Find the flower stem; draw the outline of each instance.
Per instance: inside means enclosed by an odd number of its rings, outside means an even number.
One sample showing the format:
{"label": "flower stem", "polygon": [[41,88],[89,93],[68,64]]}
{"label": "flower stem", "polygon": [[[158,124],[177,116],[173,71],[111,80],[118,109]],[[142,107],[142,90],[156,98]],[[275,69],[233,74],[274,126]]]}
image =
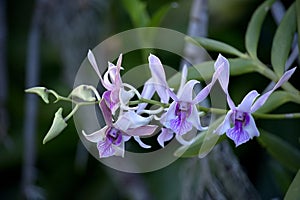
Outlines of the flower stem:
{"label": "flower stem", "polygon": [[253,116],[257,119],[291,119],[300,118],[300,113],[293,113],[277,114],[269,114],[257,113],[253,113]]}
{"label": "flower stem", "polygon": [[162,103],[158,101],[154,100],[147,99],[141,98],[139,100],[131,101],[130,100],[129,105],[135,105],[141,103],[148,103],[153,105],[157,105],[162,107],[165,108],[169,107],[169,104]]}

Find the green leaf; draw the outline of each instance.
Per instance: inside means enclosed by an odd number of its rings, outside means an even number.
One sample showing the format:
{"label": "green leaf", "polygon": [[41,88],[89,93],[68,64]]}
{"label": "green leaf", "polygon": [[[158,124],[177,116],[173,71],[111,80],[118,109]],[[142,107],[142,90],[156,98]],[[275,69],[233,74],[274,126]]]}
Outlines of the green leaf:
{"label": "green leaf", "polygon": [[285,67],[286,62],[290,51],[293,40],[296,30],[296,7],[295,3],[290,6],[278,27],[275,34],[272,45],[271,54],[271,62],[275,72],[279,77],[283,75]]}
{"label": "green leaf", "polygon": [[225,53],[233,55],[240,57],[245,57],[245,54],[244,54],[235,48],[225,43],[211,39],[206,38],[202,37],[185,37],[186,41],[190,42],[198,46],[202,47],[207,50],[216,51],[216,52]]}
{"label": "green leaf", "polygon": [[143,2],[139,0],[122,0],[122,3],[123,5],[130,17],[135,28],[136,27],[143,27],[147,25],[149,23],[150,19],[148,13],[146,9],[146,4]]}
{"label": "green leaf", "polygon": [[49,93],[47,88],[43,87],[33,87],[28,89],[27,89],[24,91],[28,93],[32,93],[36,94],[42,98],[44,102],[48,104],[49,102]]}
{"label": "green leaf", "polygon": [[225,117],[225,115],[215,120],[215,122],[211,125],[210,125],[205,136],[203,143],[198,153],[198,157],[200,158],[204,158],[213,148],[217,143],[220,137],[221,136],[215,133],[214,132],[223,121]]}
{"label": "green leaf", "polygon": [[299,38],[300,32],[300,0],[296,0],[296,10],[297,18],[296,16],[297,20],[297,25],[298,39],[298,47],[300,53],[300,36]]}
{"label": "green leaf", "polygon": [[294,172],[298,170],[300,167],[300,151],[296,148],[292,146],[279,137],[275,135],[262,130],[260,130],[261,136],[257,138],[260,144],[265,147],[270,154],[284,166],[288,168],[290,170]]}
{"label": "green leaf", "polygon": [[300,169],[299,169],[296,175],[289,188],[288,189],[287,193],[285,195],[284,200],[299,200],[300,188]]}
{"label": "green leaf", "polygon": [[209,153],[212,148],[213,148],[220,136],[216,134],[212,133],[221,123],[224,119],[225,115],[220,117],[212,123],[206,131],[203,131],[196,136],[193,143],[191,145],[187,146],[182,146],[175,151],[175,156],[188,157],[200,156],[199,155],[200,152],[202,157],[205,154]]}
{"label": "green leaf", "polygon": [[275,1],[276,0],[268,0],[266,1],[258,7],[252,16],[247,28],[245,39],[245,44],[247,52],[249,53],[251,57],[256,58],[257,56],[257,48],[260,34],[262,25],[266,15],[269,10],[271,6]]}
{"label": "green leaf", "polygon": [[72,90],[72,91],[69,96],[69,98],[78,98],[84,101],[96,101],[96,97],[95,99],[94,94],[93,92],[97,90],[92,86],[86,85],[79,85],[79,86]]}
{"label": "green leaf", "polygon": [[62,108],[59,108],[55,115],[53,122],[50,128],[43,141],[43,145],[44,144],[51,140],[57,136],[64,130],[67,125],[67,124],[63,118],[62,115]]}
{"label": "green leaf", "polygon": [[165,5],[161,7],[155,12],[150,20],[147,25],[147,26],[151,27],[155,27],[160,25],[161,23],[161,22],[169,10],[170,10],[171,6],[170,4],[166,5]]}
{"label": "green leaf", "polygon": [[289,102],[293,101],[293,98],[289,92],[283,91],[277,91],[273,92],[263,106],[256,111],[259,113],[267,113],[286,103]]}

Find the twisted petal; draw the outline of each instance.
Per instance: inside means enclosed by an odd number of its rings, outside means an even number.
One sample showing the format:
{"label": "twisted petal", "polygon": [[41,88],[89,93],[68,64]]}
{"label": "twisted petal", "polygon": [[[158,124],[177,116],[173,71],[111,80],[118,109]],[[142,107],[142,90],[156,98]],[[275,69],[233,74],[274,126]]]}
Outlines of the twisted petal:
{"label": "twisted petal", "polygon": [[166,92],[169,87],[166,81],[166,78],[164,69],[158,57],[154,56],[155,55],[150,54],[149,58],[148,56],[149,65],[153,81],[155,82],[154,86],[163,103],[167,103],[169,100],[169,94]]}
{"label": "twisted petal", "polygon": [[[155,89],[152,78],[151,78],[145,82],[141,96],[142,98],[147,99],[151,99],[155,91]],[[147,105],[147,103],[141,103],[138,105],[137,112],[138,113],[139,113],[143,110],[144,110]]]}
{"label": "twisted petal", "polygon": [[200,82],[196,80],[191,80],[187,82],[182,89],[180,96],[179,94],[178,97],[179,101],[190,102],[192,102],[193,98],[192,100],[193,94],[193,89],[195,85],[196,84]]}
{"label": "twisted petal", "polygon": [[218,79],[222,88],[226,95],[227,94],[228,94],[229,75],[229,63],[227,59],[220,54],[219,54],[217,59],[214,64],[215,71],[217,71],[218,68],[224,68],[224,69]]}
{"label": "twisted petal", "polygon": [[158,137],[157,140],[159,144],[163,147],[164,147],[164,143],[167,141],[171,140],[173,136],[173,134],[174,134],[172,130],[167,128],[163,128],[162,127],[161,132]]}
{"label": "twisted petal", "polygon": [[204,100],[208,95],[209,94],[211,89],[215,82],[217,80],[221,73],[224,69],[224,65],[221,66],[217,68],[217,69],[214,73],[212,78],[211,83],[210,83],[199,92],[193,101],[194,104],[195,102],[195,104],[200,102]]}
{"label": "twisted petal", "polygon": [[224,120],[223,121],[214,132],[215,133],[219,135],[223,135],[222,134],[226,133],[227,130],[230,129],[231,125],[231,117],[233,113],[233,112],[231,109],[226,115]]}
{"label": "twisted petal", "polygon": [[134,140],[137,142],[138,142],[139,145],[143,148],[147,148],[147,149],[151,148],[151,146],[146,144],[141,141],[140,137],[136,136],[134,136]]}
{"label": "twisted petal", "polygon": [[237,110],[244,112],[250,113],[249,112],[251,111],[251,107],[254,101],[257,97],[260,94],[255,90],[250,91],[248,94],[247,94],[239,105],[238,104]]}
{"label": "twisted petal", "polygon": [[264,104],[271,94],[272,92],[278,88],[288,80],[292,75],[296,69],[296,67],[294,68],[289,70],[285,72],[278,82],[277,83],[271,90],[259,97],[259,98],[253,105],[251,109],[251,113],[255,112],[258,109]]}

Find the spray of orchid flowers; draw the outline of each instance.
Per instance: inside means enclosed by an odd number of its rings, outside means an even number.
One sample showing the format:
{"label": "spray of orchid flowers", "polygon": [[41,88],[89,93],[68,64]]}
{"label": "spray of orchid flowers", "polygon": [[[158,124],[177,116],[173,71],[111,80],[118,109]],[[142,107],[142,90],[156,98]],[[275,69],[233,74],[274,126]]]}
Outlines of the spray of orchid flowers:
{"label": "spray of orchid flowers", "polygon": [[[261,95],[255,90],[249,92],[237,107],[231,98],[228,90],[230,70],[230,65],[227,59],[220,54],[214,64],[214,72],[210,82],[197,93],[195,95],[194,86],[200,82],[197,80],[187,80],[188,71],[187,66],[184,66],[181,72],[181,79],[179,89],[170,88],[167,81],[163,65],[157,56],[150,54],[148,58],[151,78],[146,81],[141,93],[131,85],[123,82],[121,77],[122,63],[122,53],[118,59],[116,65],[109,62],[107,71],[102,75],[99,70],[94,54],[90,50],[87,56],[90,64],[98,76],[101,83],[105,90],[101,96],[96,88],[90,85],[81,85],[74,89],[67,98],[59,95],[54,91],[41,87],[30,88],[25,92],[36,93],[47,103],[49,102],[48,95],[53,94],[57,101],[63,100],[75,103],[75,107],[68,116],[62,118],[62,107],[57,111],[52,125],[43,142],[45,143],[52,139],[62,132],[67,125],[67,120],[70,119],[80,106],[93,105],[98,104],[106,125],[100,129],[92,133],[87,133],[82,129],[83,136],[97,147],[100,158],[115,156],[124,156],[125,148],[125,143],[132,138],[143,148],[151,148],[151,146],[143,142],[140,137],[156,135],[158,132],[157,141],[163,149],[165,144],[174,137],[177,141],[183,145],[189,145],[193,143],[194,139],[186,139],[186,135],[193,129],[200,133],[208,128],[202,125],[200,116],[202,112],[198,109],[197,105],[208,97],[213,86],[217,82],[219,82],[226,96],[229,110],[225,110],[226,116],[223,121],[212,133],[220,135],[225,134],[238,146],[248,141],[254,137],[258,137],[260,134],[252,114],[259,109],[267,100],[273,91],[277,89],[291,77],[295,70],[295,68],[285,72],[272,89]],[[149,104],[159,106],[154,110],[148,109]],[[159,100],[152,100],[156,92]],[[154,125],[153,121],[160,125]]]}

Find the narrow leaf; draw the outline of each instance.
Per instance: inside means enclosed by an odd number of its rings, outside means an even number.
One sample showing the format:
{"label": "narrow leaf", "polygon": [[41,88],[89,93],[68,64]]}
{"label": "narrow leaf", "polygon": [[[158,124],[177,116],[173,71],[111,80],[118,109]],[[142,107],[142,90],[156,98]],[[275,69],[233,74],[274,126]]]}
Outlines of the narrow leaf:
{"label": "narrow leaf", "polygon": [[260,144],[265,147],[270,154],[284,166],[294,172],[298,170],[300,167],[300,151],[296,148],[292,146],[279,137],[275,135],[262,130],[260,130],[261,136],[257,138]]}
{"label": "narrow leaf", "polygon": [[269,10],[271,6],[275,1],[276,0],[268,0],[266,1],[258,7],[252,16],[247,28],[245,39],[245,44],[247,52],[249,53],[251,57],[256,58],[257,56],[257,48],[260,34],[262,25],[266,15]]}
{"label": "narrow leaf", "polygon": [[221,117],[220,117],[216,120],[215,121],[212,125],[210,125],[208,129],[204,139],[203,144],[202,144],[198,154],[199,159],[200,158],[204,158],[213,148],[217,143],[220,137],[220,135],[214,133],[214,132],[223,121],[225,117],[225,115]]}
{"label": "narrow leaf", "polygon": [[149,22],[150,21],[148,13],[146,9],[146,4],[140,0],[122,0],[123,5],[129,15],[134,26],[135,27],[142,27],[146,26]]}
{"label": "narrow leaf", "polygon": [[300,169],[299,169],[296,175],[289,188],[288,189],[288,190],[284,198],[284,200],[297,200],[299,199],[300,189]]}
{"label": "narrow leaf", "polygon": [[296,7],[295,3],[290,6],[277,29],[273,40],[271,52],[271,62],[274,69],[274,70],[278,76],[282,76],[284,72],[285,66],[291,47],[296,29]]}
{"label": "narrow leaf", "polygon": [[50,128],[43,141],[43,145],[44,144],[51,140],[57,136],[64,130],[67,125],[67,124],[63,118],[62,115],[62,108],[58,108],[60,109],[55,113],[55,116],[52,124]]}
{"label": "narrow leaf", "polygon": [[147,25],[147,26],[152,27],[156,27],[160,25],[161,23],[161,22],[169,10],[170,10],[171,6],[170,4],[166,5],[165,5],[161,7],[155,12],[150,20]]}
{"label": "narrow leaf", "polygon": [[[213,132],[220,124],[223,120],[224,120],[225,116],[221,116],[211,124],[210,123],[209,129],[200,133],[195,137],[194,141],[191,145],[187,146],[183,146],[177,149],[174,154],[177,156],[181,155],[181,157],[190,157],[199,156],[199,150],[202,149],[201,154],[202,155],[204,155],[204,153],[208,153],[211,149],[216,143],[215,142],[213,146],[208,145],[209,140],[207,139],[211,138],[212,133],[214,136],[215,134],[214,140],[216,137],[219,138],[219,135],[213,133]],[[204,146],[202,145],[205,144]]]}
{"label": "narrow leaf", "polygon": [[186,37],[186,41],[190,42],[198,46],[202,47],[207,50],[215,51],[221,53],[225,53],[233,55],[240,57],[245,57],[245,54],[244,54],[235,48],[225,43],[215,40],[202,37]]}
{"label": "narrow leaf", "polygon": [[298,39],[298,47],[300,53],[300,36],[299,38],[300,32],[300,0],[296,0],[296,10],[297,18],[296,16],[297,20],[297,25]]}

